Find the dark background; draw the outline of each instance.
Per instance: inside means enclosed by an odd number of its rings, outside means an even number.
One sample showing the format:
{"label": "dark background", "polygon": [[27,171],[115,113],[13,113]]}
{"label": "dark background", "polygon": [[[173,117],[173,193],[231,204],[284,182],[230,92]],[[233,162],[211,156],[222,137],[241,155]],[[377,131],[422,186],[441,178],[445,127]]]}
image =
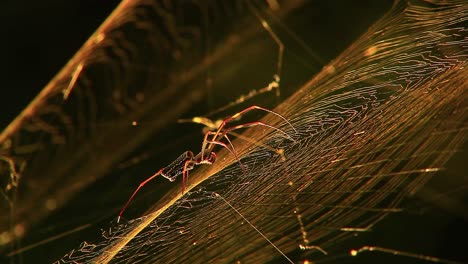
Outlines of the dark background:
{"label": "dark background", "polygon": [[93,1],[89,0],[79,1],[63,1],[57,0],[35,1],[22,1],[8,0],[0,4],[0,17],[2,26],[0,33],[2,39],[0,49],[2,60],[0,72],[1,78],[4,82],[1,88],[2,92],[0,98],[1,111],[0,122],[0,128],[4,128],[42,89],[64,65],[98,27],[117,5],[120,1]]}
{"label": "dark background", "polygon": [[[0,4],[1,34],[0,50],[2,59],[0,73],[3,81],[0,96],[1,113],[0,118],[0,128],[2,129],[15,118],[65,64],[117,5],[118,1],[100,1],[82,0],[64,1],[56,0],[34,1],[9,1]],[[447,164],[448,171],[438,175],[417,195],[406,200],[404,206],[409,209],[406,213],[393,215],[382,221],[375,231],[351,239],[340,247],[346,252],[361,245],[373,245],[455,260],[468,261],[465,254],[467,233],[466,188],[444,197],[449,204],[462,206],[444,206],[432,198],[434,194],[448,193],[467,184],[464,164],[465,159],[463,153],[458,155]],[[381,16],[383,11],[390,6],[390,1],[374,4],[374,9],[370,9],[369,4],[376,1],[342,1],[335,0],[317,3],[316,7],[320,10],[323,32],[319,41],[325,53],[325,58],[332,58],[364,32],[373,20]],[[364,253],[360,258],[354,258],[335,255],[328,258],[331,262],[362,263],[395,263],[425,263],[423,261],[379,253]],[[446,181],[446,177],[459,178],[459,182]],[[60,256],[43,256],[50,261]],[[72,248],[64,248],[64,254]],[[76,247],[82,241],[75,241]],[[29,252],[24,252],[26,260]]]}

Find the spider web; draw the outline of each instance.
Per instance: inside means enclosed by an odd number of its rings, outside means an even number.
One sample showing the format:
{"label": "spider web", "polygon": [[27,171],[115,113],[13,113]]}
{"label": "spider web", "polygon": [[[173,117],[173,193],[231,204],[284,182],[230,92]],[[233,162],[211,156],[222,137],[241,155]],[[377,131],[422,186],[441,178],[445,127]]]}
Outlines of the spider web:
{"label": "spider web", "polygon": [[[279,251],[294,261],[306,259],[319,260],[346,238],[361,232],[371,231],[385,216],[403,211],[400,205],[402,198],[412,195],[460,149],[465,140],[466,116],[466,17],[468,9],[462,2],[448,1],[405,2],[395,3],[392,9],[346,50],[274,110],[290,120],[293,128],[276,117],[268,115],[261,121],[283,129],[290,137],[266,129],[255,127],[244,132],[243,137],[254,139],[261,145],[237,138],[233,143],[246,169],[242,170],[229,152],[220,150],[216,164],[199,168],[191,174],[185,195],[180,194],[180,185],[164,193],[142,217],[104,228],[100,238],[82,244],[65,255],[59,262],[165,263],[180,262],[251,262],[286,261]],[[159,97],[138,110],[138,89],[132,97],[129,90],[125,96],[113,94],[115,101],[122,97],[136,100],[123,100],[118,104],[122,112],[89,109],[94,123],[115,117],[95,117],[102,113],[130,113],[125,119],[154,120],[162,101]],[[117,135],[105,140],[111,141],[120,138],[133,139],[124,148],[138,147],[153,131],[176,117],[171,110],[136,138],[125,122],[115,124],[109,131],[119,131]],[[146,30],[155,27],[143,20],[151,14],[140,10],[144,5],[133,3],[121,5],[112,18],[131,22]],[[185,98],[175,108],[187,108],[204,90],[180,91],[174,88],[160,93]],[[99,55],[84,61],[78,56],[68,64],[76,72],[89,68],[99,69]],[[115,46],[118,42],[112,38],[113,56],[130,60],[136,47]],[[70,95],[92,93],[86,88],[92,76],[84,75],[79,79],[85,88],[75,87]],[[94,143],[106,138],[106,131],[84,128],[81,134],[96,133]],[[148,79],[139,80],[137,70],[127,82],[144,87]],[[67,89],[73,79],[68,76],[55,81]],[[100,163],[104,167],[123,157],[111,157]],[[101,42],[102,35],[96,34],[87,44]],[[111,149],[100,155],[96,147],[90,152],[97,156],[109,156]],[[75,193],[79,186],[71,185],[62,193]],[[197,71],[197,67],[176,65],[175,71],[184,72],[184,66]],[[148,5],[157,15],[164,6]],[[72,139],[76,128],[70,128],[65,134]],[[64,128],[72,122],[63,117]],[[116,66],[112,70],[118,73],[125,70]],[[53,142],[60,141],[60,137],[46,138]],[[18,171],[9,166],[10,176]],[[58,167],[57,175],[68,168]],[[278,154],[275,149],[284,150],[284,156]],[[93,174],[105,168],[92,168]],[[105,102],[92,104],[105,107]],[[111,85],[119,85],[111,77]],[[42,108],[45,113],[55,110]],[[21,200],[10,198],[20,205]],[[63,135],[59,131],[49,135]],[[122,65],[134,65],[127,61]],[[88,98],[100,99],[97,95]],[[34,214],[40,217],[40,210]]]}

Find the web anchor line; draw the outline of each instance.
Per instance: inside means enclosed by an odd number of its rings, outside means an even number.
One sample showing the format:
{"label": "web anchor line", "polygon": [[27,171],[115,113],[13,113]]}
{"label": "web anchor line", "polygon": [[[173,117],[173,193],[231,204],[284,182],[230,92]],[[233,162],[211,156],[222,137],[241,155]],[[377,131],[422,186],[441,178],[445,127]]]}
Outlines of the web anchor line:
{"label": "web anchor line", "polygon": [[[240,104],[258,95],[273,91],[278,100],[281,95],[280,83],[281,79],[283,63],[284,52],[285,46],[280,38],[271,27],[270,25],[262,16],[250,1],[245,1],[250,11],[260,23],[262,27],[278,47],[276,66],[276,71],[274,72],[272,80],[265,86],[259,89],[254,89],[245,94],[240,95],[237,99],[225,105],[204,115],[206,116],[212,116],[229,108]],[[210,120],[205,117],[195,117],[191,119],[180,119],[177,121],[181,123],[190,122],[199,123],[204,125],[212,129],[216,129],[218,122],[222,122],[218,120],[214,122]]]}
{"label": "web anchor line", "polygon": [[220,198],[232,209],[245,221],[258,233],[271,245],[288,261],[291,263],[295,263],[284,253],[269,239],[257,228],[246,218],[230,203],[222,196],[219,194],[215,192],[213,193],[215,197]]}

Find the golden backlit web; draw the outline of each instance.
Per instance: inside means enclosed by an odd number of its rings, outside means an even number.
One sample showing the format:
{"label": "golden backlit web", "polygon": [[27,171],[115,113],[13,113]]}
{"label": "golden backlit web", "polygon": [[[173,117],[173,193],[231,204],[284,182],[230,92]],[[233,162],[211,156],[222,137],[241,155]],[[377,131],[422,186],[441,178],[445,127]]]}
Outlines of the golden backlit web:
{"label": "golden backlit web", "polygon": [[[362,232],[369,232],[386,216],[404,211],[400,204],[402,198],[412,195],[437,172],[444,169],[444,164],[465,143],[467,83],[467,6],[460,1],[403,1],[395,3],[391,10],[339,56],[274,109],[288,120],[293,128],[274,115],[267,115],[262,121],[284,130],[290,137],[269,129],[254,127],[241,134],[262,144],[257,144],[238,138],[233,143],[246,170],[242,170],[228,151],[220,150],[217,162],[191,172],[186,194],[181,194],[179,185],[171,187],[143,216],[117,224],[104,224],[100,236],[82,243],[61,258],[58,263],[90,262],[133,263],[203,263],[218,262],[263,263],[271,261],[318,261],[332,257],[334,248],[345,239]],[[186,39],[198,39],[201,31],[189,27],[173,28],[167,15],[174,11],[174,17],[195,9],[189,5],[176,8],[163,2],[132,1],[123,3],[109,20],[119,26],[114,28],[103,27],[86,45],[96,45],[98,52],[85,48],[70,62],[66,71],[54,79],[40,109],[42,115],[53,115],[62,126],[50,128],[34,119],[26,119],[22,127],[35,126],[46,132],[39,135],[36,140],[61,146],[45,155],[32,151],[20,156],[14,143],[4,155],[5,164],[27,162],[25,173],[45,160],[54,159],[85,138],[89,148],[78,149],[69,164],[51,170],[51,174],[63,175],[69,173],[100,175],[126,156],[132,149],[142,147],[155,130],[178,118],[179,113],[201,98],[206,91],[201,88],[186,89],[187,80],[196,83],[198,72],[210,68],[230,45],[238,45],[236,37],[204,59],[201,54],[185,54]],[[94,179],[84,177],[77,183],[72,174],[59,179],[50,178],[66,186],[55,193],[73,193]],[[0,142],[14,142],[33,130],[24,129],[19,132],[3,132]],[[6,197],[12,197],[15,175],[19,170],[15,164],[3,169],[11,174],[10,189],[4,191]],[[20,197],[19,201],[11,198],[23,211],[35,206],[27,202],[30,197]],[[132,120],[154,123],[136,132],[129,124]],[[169,55],[151,47],[159,45],[179,46]],[[147,42],[135,43],[122,40],[126,35],[138,34]],[[81,162],[88,154],[97,157],[99,166]],[[36,199],[57,201],[45,191],[36,194]],[[70,117],[61,112],[74,109],[86,110]],[[111,126],[99,126],[103,121],[121,119],[128,122],[113,122]],[[50,209],[45,208],[34,213],[38,217],[44,217]],[[52,102],[64,99],[63,109],[57,109]],[[199,64],[179,63],[184,56],[186,62],[203,61]],[[151,91],[157,87],[159,96],[151,97]],[[247,30],[239,38],[254,34]],[[164,102],[173,97],[181,99],[174,102]],[[166,55],[172,59],[152,60]],[[146,66],[153,71],[141,71]],[[125,144],[110,144],[116,140]],[[205,11],[213,7],[207,3]],[[23,219],[25,226],[32,224]],[[60,142],[76,142],[68,145]]]}

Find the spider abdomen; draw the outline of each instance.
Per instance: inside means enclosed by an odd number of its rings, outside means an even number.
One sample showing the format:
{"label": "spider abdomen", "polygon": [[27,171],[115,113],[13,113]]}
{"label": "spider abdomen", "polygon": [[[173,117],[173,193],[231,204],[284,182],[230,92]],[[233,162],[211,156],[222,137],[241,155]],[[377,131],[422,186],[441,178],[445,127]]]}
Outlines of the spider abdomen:
{"label": "spider abdomen", "polygon": [[[167,166],[166,167],[162,169],[161,176],[165,177],[166,178],[171,182],[175,181],[176,177],[182,174],[184,170],[185,164],[187,161],[192,159],[194,155],[193,156],[193,152],[189,151],[185,151],[185,152],[180,155],[180,156]],[[186,169],[187,171],[193,169],[193,165],[189,163],[189,165]]]}

